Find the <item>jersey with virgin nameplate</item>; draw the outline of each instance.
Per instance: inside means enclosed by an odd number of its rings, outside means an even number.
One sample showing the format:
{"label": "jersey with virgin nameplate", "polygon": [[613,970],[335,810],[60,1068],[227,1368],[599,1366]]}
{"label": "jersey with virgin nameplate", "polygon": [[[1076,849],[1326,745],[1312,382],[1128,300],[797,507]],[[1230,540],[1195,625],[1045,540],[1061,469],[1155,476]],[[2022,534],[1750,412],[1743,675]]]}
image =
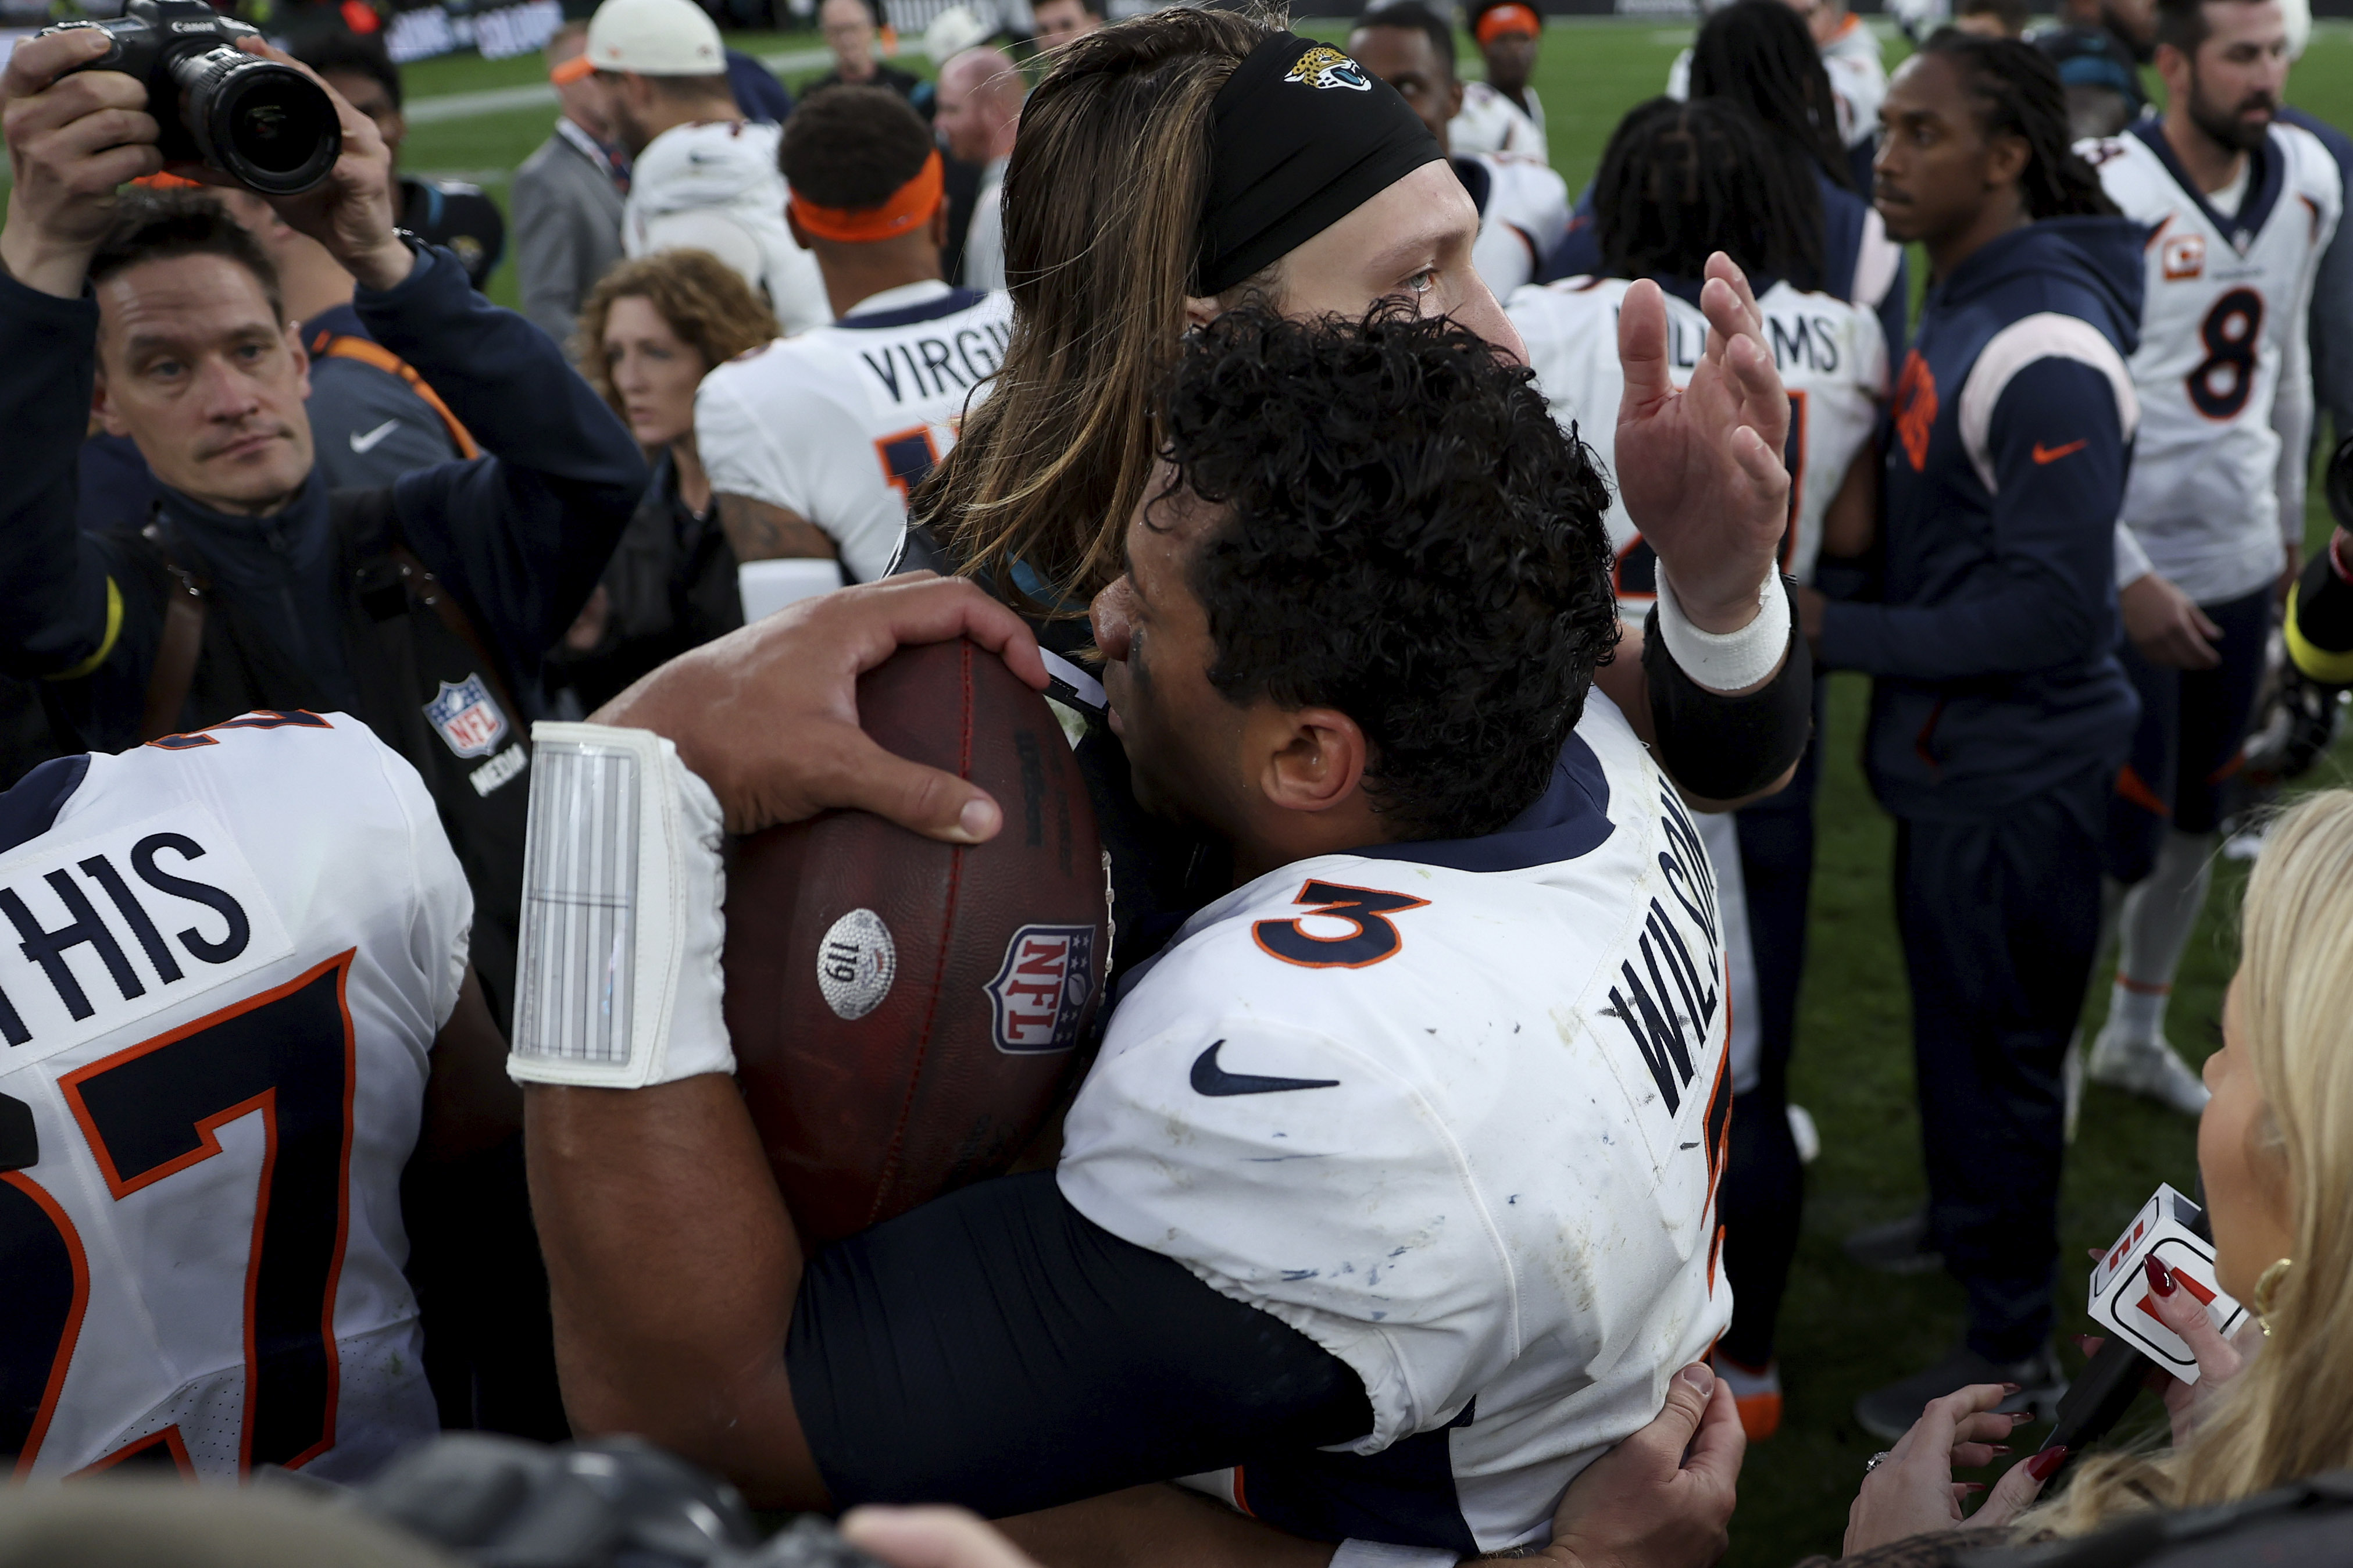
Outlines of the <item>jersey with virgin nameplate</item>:
{"label": "jersey with virgin nameplate", "polygon": [[832,325],[747,352],[707,375],[697,393],[695,421],[699,451],[713,489],[787,510],[833,539],[850,581],[872,581],[889,570],[904,533],[908,496],[955,444],[964,416],[998,368],[1010,334],[1010,300],[934,283],[910,285],[870,298]]}
{"label": "jersey with virgin nameplate", "polygon": [[2313,404],[2306,322],[2316,269],[2343,211],[2342,178],[2318,139],[2294,126],[2275,124],[2256,153],[2235,216],[2218,213],[2182,168],[2157,121],[2143,121],[2120,137],[2079,145],[2123,214],[2148,226],[2140,344],[2129,362],[2141,414],[2121,517],[2152,568],[2201,604],[2221,603],[2258,591],[2284,568],[2283,541],[2303,539],[2304,472]]}
{"label": "jersey with virgin nameplate", "polygon": [[0,1447],[19,1478],[51,1479],[127,1463],[164,1463],[196,1479],[233,1481],[266,1463],[355,1479],[438,1426],[406,1263],[399,1182],[419,1132],[430,1046],[454,1007],[465,968],[471,897],[418,775],[355,720],[295,711],[254,713],[126,752],[56,760],[0,798]]}
{"label": "jersey with virgin nameplate", "polygon": [[[1865,450],[1880,411],[1888,373],[1884,337],[1871,310],[1777,282],[1759,298],[1767,339],[1790,400],[1790,424],[1784,460],[1792,479],[1789,526],[1781,551],[1781,569],[1804,583],[1812,581],[1825,514],[1851,464]],[[1626,279],[1577,278],[1517,290],[1506,300],[1506,312],[1526,343],[1530,361],[1556,419],[1592,447],[1606,469],[1614,475],[1614,433],[1625,383],[1617,351],[1619,310],[1630,283]],[[1627,616],[1639,621],[1656,595],[1656,560],[1614,492],[1607,520],[1614,559],[1613,580]],[[1694,303],[1668,292],[1670,371],[1678,385],[1687,383],[1704,349],[1708,322]]]}
{"label": "jersey with virgin nameplate", "polygon": [[1618,710],[1595,689],[1543,798],[1499,833],[1471,841],[1404,843],[1314,858],[1261,877],[1201,910],[1130,985],[1068,1119],[1059,1184],[1076,1210],[1121,1238],[1176,1259],[1219,1291],[1271,1313],[1349,1365],[1364,1382],[1374,1427],[1344,1448],[1270,1456],[1191,1482],[1269,1521],[1322,1540],[1351,1535],[1475,1552],[1542,1539],[1564,1487],[1588,1462],[1657,1415],[1673,1373],[1701,1356],[1730,1317],[1713,1201],[1730,1113],[1723,963],[1715,887],[1689,815]]}

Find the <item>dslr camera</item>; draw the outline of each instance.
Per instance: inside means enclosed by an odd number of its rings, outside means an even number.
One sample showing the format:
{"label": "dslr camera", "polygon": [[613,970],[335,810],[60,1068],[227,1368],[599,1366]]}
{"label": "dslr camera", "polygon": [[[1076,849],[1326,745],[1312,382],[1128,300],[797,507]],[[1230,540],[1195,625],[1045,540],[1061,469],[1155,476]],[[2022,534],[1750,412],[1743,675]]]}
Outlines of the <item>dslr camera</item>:
{"label": "dslr camera", "polygon": [[78,29],[96,29],[111,36],[110,52],[77,69],[120,71],[138,79],[147,87],[147,110],[162,128],[158,145],[167,162],[200,162],[257,192],[276,196],[301,194],[322,184],[341,153],[342,137],[337,110],[324,89],[298,69],[243,52],[236,40],[259,35],[256,27],[216,13],[205,0],[129,0],[123,16],[107,21],[76,20],[41,30],[36,37]]}

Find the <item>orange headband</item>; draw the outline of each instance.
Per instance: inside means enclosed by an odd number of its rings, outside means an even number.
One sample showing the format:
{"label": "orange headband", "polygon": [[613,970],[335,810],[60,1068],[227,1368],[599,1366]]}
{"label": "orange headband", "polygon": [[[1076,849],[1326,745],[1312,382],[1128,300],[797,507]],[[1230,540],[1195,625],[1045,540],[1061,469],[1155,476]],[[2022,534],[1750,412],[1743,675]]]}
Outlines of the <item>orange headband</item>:
{"label": "orange headband", "polygon": [[549,72],[549,80],[558,86],[568,85],[593,74],[596,68],[585,52],[551,68]]}
{"label": "orange headband", "polygon": [[944,164],[938,150],[931,151],[923,168],[881,205],[868,209],[850,209],[822,206],[807,202],[796,192],[791,195],[790,210],[804,229],[813,236],[842,243],[873,242],[895,237],[930,220],[944,197]]}
{"label": "orange headband", "polygon": [[1496,36],[1508,31],[1521,32],[1532,37],[1541,36],[1542,25],[1537,14],[1531,6],[1511,0],[1507,3],[1493,6],[1482,15],[1474,29],[1476,40],[1483,46],[1492,42]]}

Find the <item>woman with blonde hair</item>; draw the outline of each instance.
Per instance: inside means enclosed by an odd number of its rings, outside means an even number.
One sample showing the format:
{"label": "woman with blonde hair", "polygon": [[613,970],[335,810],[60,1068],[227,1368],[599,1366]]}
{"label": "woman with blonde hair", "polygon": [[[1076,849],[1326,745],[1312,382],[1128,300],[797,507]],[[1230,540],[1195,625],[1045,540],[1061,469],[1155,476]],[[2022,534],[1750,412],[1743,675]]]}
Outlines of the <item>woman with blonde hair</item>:
{"label": "woman with blonde hair", "polygon": [[[2203,1066],[2211,1098],[2199,1126],[2199,1161],[2221,1289],[2251,1309],[2250,1325],[2225,1342],[2195,1296],[2154,1265],[2150,1298],[2160,1318],[2197,1352],[2200,1380],[2168,1388],[2173,1442],[2168,1450],[2101,1454],[2084,1460],[2056,1500],[2019,1517],[2042,1485],[2024,1462],[2012,1467],[1968,1525],[2011,1523],[2021,1538],[2085,1535],[2131,1514],[2234,1501],[2329,1470],[2353,1468],[2353,791],[2329,790],[2307,797],[2275,822],[2251,878],[2243,904],[2241,963],[2224,1000],[2221,1046]],[[1951,1467],[1989,1463],[2011,1418],[1989,1414],[2002,1391],[1986,1384],[1938,1400],[1866,1480],[1851,1515],[1846,1562],[1933,1563],[1986,1540],[1975,1531],[1933,1538],[1960,1523]]]}
{"label": "woman with blonde hair", "polygon": [[586,713],[660,663],[743,625],[735,561],[713,510],[712,489],[697,452],[693,421],[696,388],[711,369],[779,336],[775,317],[733,268],[703,250],[675,248],[618,264],[596,285],[582,310],[569,351],[586,378],[626,422],[655,463],[653,482],[626,529],[599,585],[550,659],[552,687],[569,687]]}

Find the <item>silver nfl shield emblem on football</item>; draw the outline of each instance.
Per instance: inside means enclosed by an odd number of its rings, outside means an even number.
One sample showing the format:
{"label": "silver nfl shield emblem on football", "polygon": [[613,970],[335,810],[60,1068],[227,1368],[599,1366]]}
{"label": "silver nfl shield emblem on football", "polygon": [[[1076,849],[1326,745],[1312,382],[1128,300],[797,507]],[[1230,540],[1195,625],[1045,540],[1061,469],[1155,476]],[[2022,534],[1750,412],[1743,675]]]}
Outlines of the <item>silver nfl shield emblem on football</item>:
{"label": "silver nfl shield emblem on football", "polygon": [[997,976],[987,986],[993,1008],[993,1040],[999,1050],[1009,1054],[1034,1054],[1070,1050],[1076,1043],[1080,1021],[1094,983],[1095,931],[1090,926],[1029,925],[1014,933]]}
{"label": "silver nfl shield emblem on football", "polygon": [[456,755],[466,759],[488,755],[504,741],[509,731],[508,722],[479,674],[470,674],[461,682],[440,681],[437,698],[423,705],[424,715]]}

